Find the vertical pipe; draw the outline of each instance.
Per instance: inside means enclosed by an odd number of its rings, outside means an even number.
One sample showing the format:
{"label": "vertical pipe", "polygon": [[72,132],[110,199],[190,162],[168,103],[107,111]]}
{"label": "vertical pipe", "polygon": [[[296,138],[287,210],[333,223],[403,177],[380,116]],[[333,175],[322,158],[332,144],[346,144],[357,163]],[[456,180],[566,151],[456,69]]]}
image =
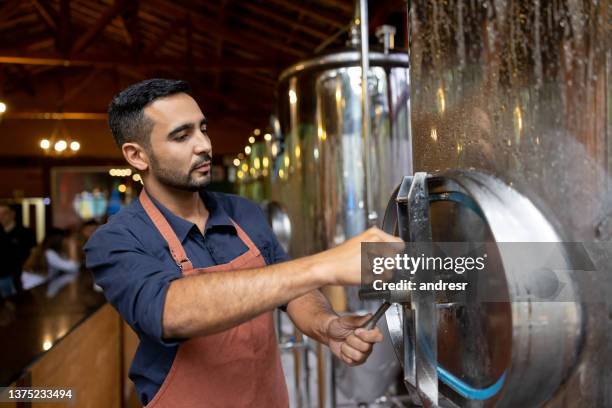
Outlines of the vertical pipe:
{"label": "vertical pipe", "polygon": [[411,109],[412,101],[411,95],[412,93],[412,88],[411,73],[412,67],[411,58],[412,34],[412,0],[406,0],[406,40],[407,42],[406,47],[408,59],[408,74],[407,83],[409,88],[407,112],[407,129],[409,133],[409,138],[410,152],[409,156],[410,164],[410,174],[412,175],[414,171],[414,153]]}
{"label": "vertical pipe", "polygon": [[412,36],[412,29],[411,12],[412,0],[406,0],[406,40],[407,42],[406,47],[409,60],[409,65],[411,68],[410,59],[411,52]]}
{"label": "vertical pipe", "polygon": [[361,91],[362,124],[363,162],[363,167],[365,178],[365,189],[366,201],[364,204],[368,227],[376,225],[378,216],[374,209],[371,184],[371,159],[370,155],[371,139],[371,130],[370,105],[368,89],[369,55],[369,43],[368,10],[367,0],[359,0],[359,15],[361,35],[361,48],[360,46],[361,53],[360,57],[361,61],[362,87]]}

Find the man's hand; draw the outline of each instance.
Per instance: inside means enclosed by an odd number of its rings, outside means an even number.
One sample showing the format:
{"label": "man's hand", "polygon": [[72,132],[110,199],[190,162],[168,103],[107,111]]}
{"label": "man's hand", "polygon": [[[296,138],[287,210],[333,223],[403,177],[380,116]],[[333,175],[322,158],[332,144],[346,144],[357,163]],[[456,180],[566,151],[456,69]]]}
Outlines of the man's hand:
{"label": "man's hand", "polygon": [[361,364],[365,362],[372,350],[373,345],[382,341],[383,336],[379,329],[368,330],[360,328],[372,315],[361,316],[351,315],[334,318],[329,322],[327,329],[328,345],[333,354],[338,357],[349,366],[353,366]]}
{"label": "man's hand", "polygon": [[358,235],[333,248],[311,256],[310,259],[322,269],[322,273],[328,284],[347,285],[357,285],[361,283],[361,243],[366,242],[381,243],[385,242],[390,243],[403,243],[402,239],[386,233],[378,228],[373,227]]}

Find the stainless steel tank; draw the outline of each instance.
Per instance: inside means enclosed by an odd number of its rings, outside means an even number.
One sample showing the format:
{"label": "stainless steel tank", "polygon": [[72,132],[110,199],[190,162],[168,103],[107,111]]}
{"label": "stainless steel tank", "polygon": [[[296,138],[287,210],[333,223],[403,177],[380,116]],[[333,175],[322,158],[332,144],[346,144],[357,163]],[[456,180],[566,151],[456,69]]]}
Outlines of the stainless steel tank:
{"label": "stainless steel tank", "polygon": [[[405,384],[428,406],[541,406],[566,389],[564,384],[577,370],[582,357],[597,350],[588,350],[588,321],[597,316],[592,309],[601,308],[609,281],[603,274],[609,266],[601,263],[597,269],[589,256],[612,255],[609,243],[568,243],[559,231],[531,201],[495,177],[472,170],[455,170],[433,175],[418,172],[412,177],[406,177],[386,215],[384,229],[398,233],[404,240],[422,243],[430,241],[445,248],[446,254],[459,247],[477,249],[488,256],[485,270],[464,275],[459,279],[470,285],[466,291],[413,292],[410,301],[399,304],[387,314],[388,326],[398,356],[403,363]],[[439,273],[430,277],[432,282],[442,277],[448,281],[456,280],[457,275],[445,276]],[[572,402],[584,402],[581,396],[564,394]]]}
{"label": "stainless steel tank", "polygon": [[[273,198],[286,206],[293,227],[290,251],[292,256],[303,256],[327,249],[363,231],[367,224],[365,209],[366,202],[361,119],[361,74],[359,52],[351,49],[329,54],[296,64],[281,74],[278,90],[278,116],[282,138],[273,173]],[[408,58],[404,53],[371,52],[370,57],[371,68],[368,74],[368,83],[371,107],[372,139],[370,147],[374,179],[370,187],[375,200],[373,210],[383,213],[388,196],[404,175],[412,171],[409,111],[409,91]]]}
{"label": "stainless steel tank", "polygon": [[[374,198],[369,205],[366,193],[365,152],[362,136],[361,78],[360,55],[353,47],[341,51],[325,54],[292,66],[281,74],[278,89],[278,127],[272,179],[272,199],[279,202],[286,209],[291,226],[290,254],[295,257],[309,255],[332,247],[364,231],[369,223],[367,212],[382,214],[387,203],[387,198],[404,175],[412,172],[411,133],[409,111],[409,79],[408,58],[406,54],[382,49],[369,53],[368,87],[371,129],[369,151],[371,175],[370,196]],[[400,366],[394,357],[391,344],[388,340],[383,346],[377,347],[366,365],[356,368],[342,367],[337,380],[346,397],[358,402],[372,402],[383,394],[394,381]],[[326,293],[337,311],[367,311],[368,305],[357,300],[356,291],[348,294],[341,288],[328,288]],[[334,406],[335,392],[330,364],[319,362],[326,367],[328,383],[324,406]],[[321,378],[320,388],[324,387],[325,378]]]}
{"label": "stainless steel tank", "polygon": [[[509,266],[520,258],[537,261],[539,254],[527,252],[504,258],[500,275],[487,278],[502,283],[498,290],[509,297],[506,303],[464,305],[463,312],[449,312],[430,300],[394,307],[387,315],[390,332],[404,365],[406,382],[418,386],[424,405],[455,406],[570,406],[612,406],[612,250],[612,199],[610,178],[612,143],[612,60],[610,24],[612,12],[610,1],[435,1],[413,0],[410,16],[411,38],[411,93],[414,163],[415,174],[426,199],[428,239],[436,241],[491,242],[503,249],[503,242],[577,242],[585,248],[593,265],[593,273],[575,273],[571,254],[565,254],[565,278],[571,299],[536,302],[517,301],[518,294],[542,288],[541,273],[526,274]],[[422,335],[438,359],[424,358],[415,344]],[[453,368],[444,372],[435,363]],[[418,308],[427,319],[418,320]],[[476,386],[458,391],[466,383]],[[488,393],[477,393],[495,385]]]}

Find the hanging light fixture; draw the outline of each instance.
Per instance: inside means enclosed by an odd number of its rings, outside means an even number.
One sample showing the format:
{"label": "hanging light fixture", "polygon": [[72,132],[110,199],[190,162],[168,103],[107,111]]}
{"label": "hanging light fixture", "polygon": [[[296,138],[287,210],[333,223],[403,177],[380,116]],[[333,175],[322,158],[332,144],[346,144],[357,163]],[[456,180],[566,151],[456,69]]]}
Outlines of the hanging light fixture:
{"label": "hanging light fixture", "polygon": [[66,155],[74,154],[80,150],[81,146],[80,142],[71,137],[61,120],[56,124],[50,137],[41,139],[39,143],[40,148],[44,151],[45,154]]}

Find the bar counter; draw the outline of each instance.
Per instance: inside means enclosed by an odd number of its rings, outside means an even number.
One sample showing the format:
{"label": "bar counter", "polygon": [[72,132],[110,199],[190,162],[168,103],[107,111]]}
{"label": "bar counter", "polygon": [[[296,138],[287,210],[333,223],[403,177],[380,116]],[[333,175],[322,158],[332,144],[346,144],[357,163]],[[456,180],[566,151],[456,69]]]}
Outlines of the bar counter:
{"label": "bar counter", "polygon": [[[127,370],[138,342],[137,337],[107,302],[102,294],[93,290],[93,282],[89,272],[81,272],[74,280],[63,276],[64,282],[55,280],[9,298],[10,304],[0,307],[0,386],[68,388],[74,393],[76,401],[72,400],[70,406],[105,407],[133,407],[138,406],[132,383],[127,379]],[[0,406],[31,406],[17,403],[0,403]],[[35,402],[35,406],[42,407],[48,404]]]}

